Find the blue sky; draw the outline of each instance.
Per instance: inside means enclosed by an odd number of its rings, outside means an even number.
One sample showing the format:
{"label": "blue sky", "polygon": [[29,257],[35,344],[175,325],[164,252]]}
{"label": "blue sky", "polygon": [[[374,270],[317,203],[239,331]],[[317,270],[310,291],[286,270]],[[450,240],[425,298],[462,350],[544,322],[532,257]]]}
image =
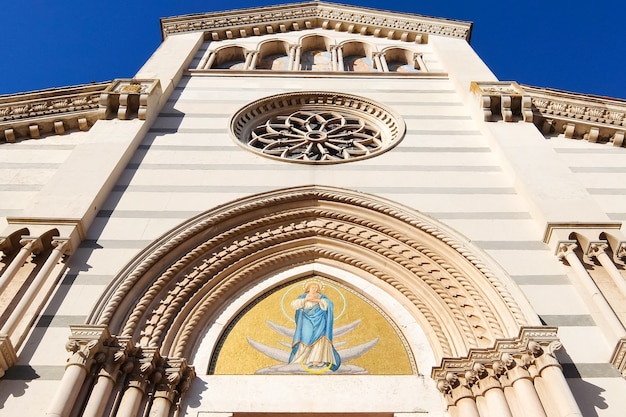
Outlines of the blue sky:
{"label": "blue sky", "polygon": [[[603,0],[584,2],[543,0],[545,2],[444,0],[423,1],[344,0],[340,3],[474,22],[471,44],[500,80],[515,80],[523,84],[626,99],[626,30],[624,26],[626,2]],[[161,42],[159,18],[196,13],[286,3],[280,0],[232,0],[223,2],[212,0],[127,1],[29,0],[14,1],[4,0],[0,12],[0,94],[4,94],[132,77]]]}

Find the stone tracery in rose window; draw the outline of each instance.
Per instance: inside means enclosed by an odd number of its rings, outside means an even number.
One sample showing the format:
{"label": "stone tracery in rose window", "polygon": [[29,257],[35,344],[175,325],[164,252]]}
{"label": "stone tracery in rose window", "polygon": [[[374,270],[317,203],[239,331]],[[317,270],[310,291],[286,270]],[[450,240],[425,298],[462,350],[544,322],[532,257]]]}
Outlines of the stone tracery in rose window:
{"label": "stone tracery in rose window", "polygon": [[245,107],[233,118],[231,126],[234,135],[243,146],[265,156],[291,162],[314,163],[338,163],[367,158],[386,151],[399,142],[404,132],[404,126],[392,112],[373,102],[359,97],[336,93],[314,92],[285,94],[260,100]]}
{"label": "stone tracery in rose window", "polygon": [[297,111],[287,116],[278,115],[252,130],[249,145],[268,155],[277,156],[281,158],[305,161],[340,161],[369,155],[381,149],[383,145],[380,129],[367,123],[362,119],[337,112],[323,111],[318,112],[308,111]]}

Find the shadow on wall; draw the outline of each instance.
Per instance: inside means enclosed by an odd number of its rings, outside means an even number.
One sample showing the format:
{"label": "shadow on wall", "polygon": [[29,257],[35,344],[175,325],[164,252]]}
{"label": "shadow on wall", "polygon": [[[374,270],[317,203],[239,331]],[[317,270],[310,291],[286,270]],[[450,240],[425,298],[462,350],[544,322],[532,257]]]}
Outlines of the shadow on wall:
{"label": "shadow on wall", "polygon": [[[557,352],[558,361],[563,365],[563,370],[566,380],[583,416],[588,417],[599,417],[597,409],[602,410],[608,409],[609,405],[602,394],[606,390],[602,388],[582,379],[582,376],[564,347]],[[623,413],[623,411],[618,411],[616,415]]]}

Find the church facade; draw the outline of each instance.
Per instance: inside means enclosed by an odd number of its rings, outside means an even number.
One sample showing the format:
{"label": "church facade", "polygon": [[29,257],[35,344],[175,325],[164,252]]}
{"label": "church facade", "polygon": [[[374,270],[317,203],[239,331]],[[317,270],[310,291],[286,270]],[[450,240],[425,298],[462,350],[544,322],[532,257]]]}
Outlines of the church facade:
{"label": "church facade", "polygon": [[218,417],[302,416],[423,417],[621,416],[626,406],[626,169],[626,101],[499,81],[470,47],[471,23],[320,2],[310,2],[161,19],[163,42],[133,79],[0,96],[0,395],[0,415]]}

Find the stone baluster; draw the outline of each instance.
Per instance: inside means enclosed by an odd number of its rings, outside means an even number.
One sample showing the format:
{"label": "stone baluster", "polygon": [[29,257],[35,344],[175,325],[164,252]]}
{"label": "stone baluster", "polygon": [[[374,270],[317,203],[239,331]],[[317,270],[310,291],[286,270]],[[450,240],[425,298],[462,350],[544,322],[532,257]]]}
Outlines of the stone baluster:
{"label": "stone baluster", "polygon": [[515,404],[511,408],[515,417],[523,417],[530,414],[534,417],[547,417],[541,401],[533,383],[531,374],[528,370],[528,366],[532,363],[532,357],[527,354],[521,355],[520,359],[515,359],[514,356],[505,352],[502,356],[502,362],[507,369],[506,374],[512,395],[513,399],[509,400],[509,404]]}
{"label": "stone baluster", "polygon": [[45,415],[48,417],[68,417],[74,406],[88,374],[94,361],[94,357],[102,348],[103,341],[110,338],[110,334],[105,326],[86,326],[70,326],[72,333],[68,342],[66,348],[71,354],[63,376],[58,389]]}
{"label": "stone baluster", "polygon": [[552,405],[551,409],[554,409],[559,417],[582,417],[581,412],[562,372],[562,369],[555,356],[554,352],[562,347],[559,341],[552,341],[545,349],[537,342],[531,340],[528,344],[528,350],[534,358],[534,365],[536,374],[541,380],[541,388],[538,392],[543,403]]}
{"label": "stone baluster", "polygon": [[[573,242],[560,242],[557,252],[557,256],[561,259],[565,259],[573,270],[580,284],[591,297],[594,304],[598,311],[600,317],[608,327],[614,337],[621,338],[626,337],[626,331],[614,312],[591,277],[582,264],[575,252],[577,244]],[[609,336],[609,341],[613,338]]]}

